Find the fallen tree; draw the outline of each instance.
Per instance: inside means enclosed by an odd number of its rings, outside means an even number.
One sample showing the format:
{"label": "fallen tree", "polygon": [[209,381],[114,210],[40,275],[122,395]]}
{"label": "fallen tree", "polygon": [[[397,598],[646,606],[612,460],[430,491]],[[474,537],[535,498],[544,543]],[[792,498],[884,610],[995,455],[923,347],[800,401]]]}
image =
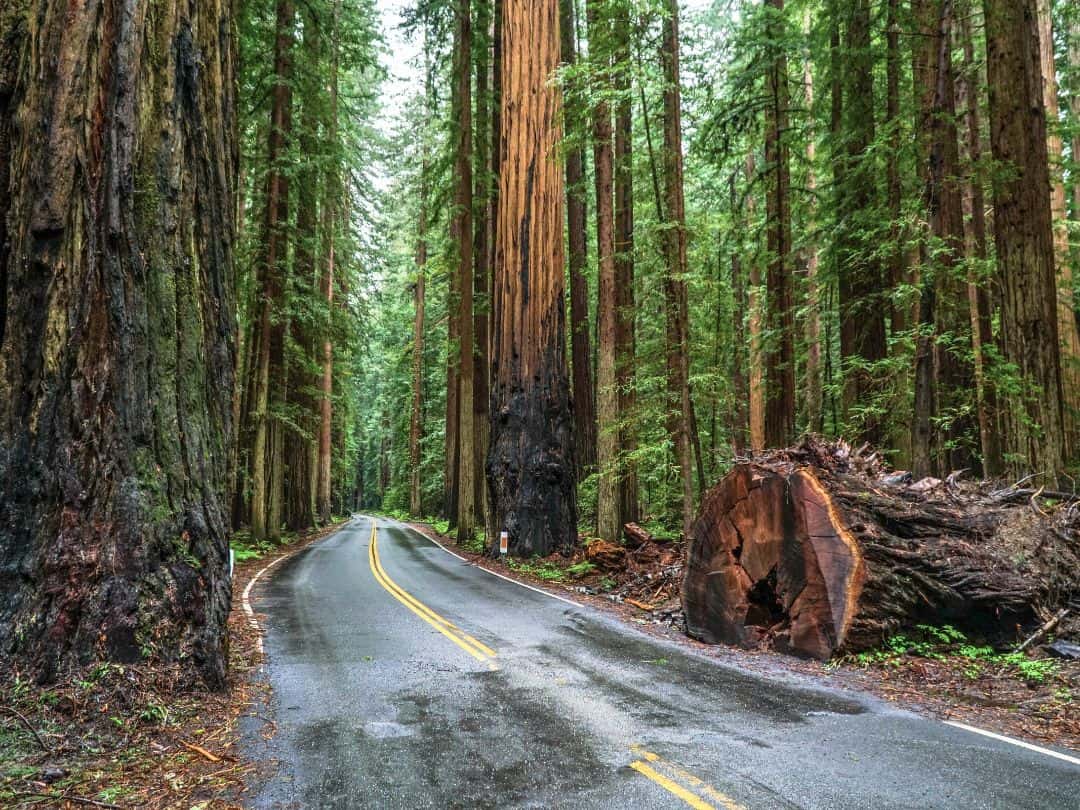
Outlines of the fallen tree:
{"label": "fallen tree", "polygon": [[801,446],[741,462],[707,494],[690,539],[683,590],[688,634],[711,643],[723,642],[752,647],[767,644],[798,654],[824,659],[839,651],[855,651],[875,646],[892,634],[918,624],[950,624],[988,638],[1016,637],[1080,596],[1080,500],[1070,495],[1012,488],[996,491],[986,485],[959,482],[960,475],[914,482],[908,474],[889,471],[876,455],[853,451],[846,444],[807,439]]}

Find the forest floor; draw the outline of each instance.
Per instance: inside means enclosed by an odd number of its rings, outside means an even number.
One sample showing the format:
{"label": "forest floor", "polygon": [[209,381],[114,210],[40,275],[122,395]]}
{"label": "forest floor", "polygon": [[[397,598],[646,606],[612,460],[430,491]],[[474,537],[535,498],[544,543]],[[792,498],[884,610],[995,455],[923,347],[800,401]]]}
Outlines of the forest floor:
{"label": "forest floor", "polygon": [[920,626],[914,633],[894,637],[882,648],[824,663],[791,657],[769,649],[747,650],[725,645],[705,645],[686,636],[679,599],[682,575],[682,552],[675,543],[649,542],[629,550],[596,540],[568,559],[559,555],[528,561],[494,560],[475,547],[460,547],[451,537],[437,531],[439,524],[409,523],[415,528],[478,565],[527,583],[565,594],[656,634],[737,667],[764,673],[797,674],[831,687],[861,690],[910,711],[938,719],[959,722],[996,732],[1080,752],[1080,663],[1045,657],[1036,649],[1031,655],[996,650],[949,627]]}
{"label": "forest floor", "polygon": [[240,718],[258,704],[268,686],[255,678],[262,657],[258,631],[244,610],[242,596],[248,582],[268,565],[294,553],[338,528],[338,523],[277,545],[248,548],[234,542],[238,558],[233,581],[233,608],[230,615],[229,680],[224,692],[185,688],[176,667],[100,665],[50,686],[40,686],[12,671],[0,677],[0,806],[16,808],[182,808],[186,810],[216,810],[239,807],[247,777],[259,764],[245,761],[238,752]]}

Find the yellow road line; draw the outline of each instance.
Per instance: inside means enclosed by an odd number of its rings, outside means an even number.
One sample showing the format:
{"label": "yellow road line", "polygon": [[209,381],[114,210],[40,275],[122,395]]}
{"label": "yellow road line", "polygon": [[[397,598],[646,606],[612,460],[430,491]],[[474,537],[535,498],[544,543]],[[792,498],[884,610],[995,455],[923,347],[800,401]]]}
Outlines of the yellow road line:
{"label": "yellow road line", "polygon": [[496,652],[474,638],[418,600],[394,582],[382,567],[377,548],[377,534],[373,526],[372,548],[374,548],[374,559],[378,574],[385,581],[394,592],[404,598],[414,607],[425,613],[427,616],[468,641],[487,656],[496,657]]}
{"label": "yellow road line", "polygon": [[[718,807],[728,810],[746,810],[745,806],[673,763],[665,761],[656,754],[637,746],[632,746],[631,750],[638,754],[642,759],[631,763],[630,767],[678,797],[697,810],[714,810]],[[661,765],[671,776],[666,776],[647,764],[646,761]],[[717,804],[710,803],[697,794],[702,794]],[[693,788],[699,792],[694,794]]]}
{"label": "yellow road line", "polygon": [[384,589],[411,611],[459,647],[481,662],[486,662],[491,669],[498,669],[492,660],[497,655],[493,650],[459,628],[429,608],[399,586],[388,576],[382,567],[377,548],[377,523],[374,519],[369,546],[369,564],[375,578]]}

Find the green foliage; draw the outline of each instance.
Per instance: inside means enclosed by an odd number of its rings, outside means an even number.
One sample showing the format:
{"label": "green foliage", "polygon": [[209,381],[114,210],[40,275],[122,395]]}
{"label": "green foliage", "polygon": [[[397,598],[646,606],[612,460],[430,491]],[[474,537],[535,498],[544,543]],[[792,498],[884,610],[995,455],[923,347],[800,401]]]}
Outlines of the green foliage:
{"label": "green foliage", "polygon": [[543,561],[532,562],[528,561],[520,561],[509,557],[507,564],[513,571],[535,577],[548,582],[565,582],[567,572],[552,563]]}
{"label": "green foliage", "polygon": [[588,575],[592,573],[596,570],[595,564],[587,560],[583,560],[566,568],[566,573],[575,578],[580,578]]}

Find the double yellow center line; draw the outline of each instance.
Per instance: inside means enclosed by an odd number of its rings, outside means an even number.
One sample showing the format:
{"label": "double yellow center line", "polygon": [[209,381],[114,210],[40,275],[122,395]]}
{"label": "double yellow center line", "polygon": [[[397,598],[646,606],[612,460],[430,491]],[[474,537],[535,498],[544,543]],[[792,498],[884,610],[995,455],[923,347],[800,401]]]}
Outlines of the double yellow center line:
{"label": "double yellow center line", "polygon": [[[663,760],[656,754],[634,745],[631,749],[636,758],[629,767],[696,810],[747,810],[744,806],[673,763]],[[389,577],[383,568],[379,557],[377,521],[373,520],[369,544],[369,564],[376,581],[392,596],[412,612],[460,648],[492,670],[497,670],[496,652],[443,617],[411,595]]]}
{"label": "double yellow center line", "polygon": [[656,754],[639,746],[634,746],[630,749],[640,758],[631,763],[629,767],[652,781],[696,810],[747,810],[744,806],[732,798],[722,793],[692,774],[673,763],[665,761]]}
{"label": "double yellow center line", "polygon": [[490,670],[497,670],[496,652],[443,617],[411,595],[393,581],[386,573],[382,567],[378,551],[377,521],[372,520],[372,529],[369,544],[369,565],[376,580],[383,588],[408,609],[459,647],[481,662],[486,664]]}

